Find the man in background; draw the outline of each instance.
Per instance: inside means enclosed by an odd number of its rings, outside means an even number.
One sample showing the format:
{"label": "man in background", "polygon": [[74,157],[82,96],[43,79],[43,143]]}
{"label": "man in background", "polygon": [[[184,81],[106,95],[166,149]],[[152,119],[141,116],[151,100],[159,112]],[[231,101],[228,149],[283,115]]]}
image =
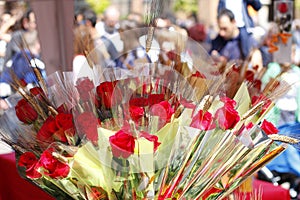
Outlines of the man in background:
{"label": "man in background", "polygon": [[[240,31],[240,37],[247,39],[250,35],[254,32],[255,24],[252,18],[249,13],[248,8],[250,5],[254,11],[256,11],[260,10],[262,6],[260,2],[260,0],[219,0],[218,9],[218,15],[223,9],[227,9],[232,11],[235,17],[236,24]],[[243,54],[249,54],[249,52],[250,46],[245,46],[248,44],[244,44],[242,51],[245,53]]]}
{"label": "man in background", "polygon": [[115,46],[110,38],[109,38],[104,34],[100,34],[98,30],[96,29],[97,17],[94,11],[90,10],[85,10],[84,15],[85,25],[89,28],[92,38],[94,41],[95,50],[99,53],[99,59],[100,59],[98,64],[113,67],[115,66],[114,60],[118,58],[119,54]]}
{"label": "man in background", "polygon": [[232,11],[227,9],[223,9],[219,14],[217,18],[219,29],[219,33],[217,37],[212,41],[212,47],[210,52],[214,60],[218,62],[226,62],[232,60],[244,60],[248,55],[252,47],[254,47],[256,44],[255,40],[248,34],[247,38],[241,35],[241,32],[236,23],[235,17]]}
{"label": "man in background", "polygon": [[119,31],[118,32],[119,27],[120,13],[117,7],[113,6],[110,6],[104,11],[103,20],[96,23],[95,27],[97,30],[99,34],[99,35],[104,36],[112,41],[118,52],[122,52],[123,48],[123,43],[120,38]]}

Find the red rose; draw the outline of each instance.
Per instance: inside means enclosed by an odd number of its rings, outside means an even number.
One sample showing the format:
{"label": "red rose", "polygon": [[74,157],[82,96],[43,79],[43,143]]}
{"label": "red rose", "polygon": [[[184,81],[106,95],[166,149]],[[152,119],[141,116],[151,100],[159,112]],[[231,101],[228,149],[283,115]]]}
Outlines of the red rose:
{"label": "red rose", "polygon": [[131,117],[133,121],[137,122],[138,120],[144,116],[144,109],[141,107],[134,106],[130,106],[129,108],[130,116]]}
{"label": "red rose", "polygon": [[236,106],[236,101],[225,96],[226,97],[221,97],[220,100],[226,105],[224,106],[229,106],[233,108]]}
{"label": "red rose", "polygon": [[56,121],[56,124],[58,127],[63,129],[64,130],[68,130],[72,128],[74,128],[73,119],[73,115],[71,114],[60,113],[55,117]]}
{"label": "red rose", "polygon": [[134,153],[135,143],[135,138],[128,132],[123,131],[125,130],[119,130],[119,131],[115,133],[115,135],[110,136],[109,139],[110,144],[112,148],[112,152],[114,157],[118,158],[121,157],[125,159],[127,158]]}
{"label": "red rose", "polygon": [[22,167],[29,168],[36,164],[38,161],[38,160],[35,155],[34,153],[30,152],[26,152],[22,154],[19,159],[18,164],[18,165]]}
{"label": "red rose", "polygon": [[206,79],[205,75],[201,73],[198,71],[196,71],[193,75],[192,73],[192,77],[195,77],[202,78]]}
{"label": "red rose", "polygon": [[97,88],[97,92],[102,93],[108,92],[112,92],[114,89],[117,83],[117,81],[113,82],[104,82],[100,84]]}
{"label": "red rose", "polygon": [[34,87],[30,89],[30,94],[38,101],[42,102],[46,102],[47,100],[46,96],[43,90],[41,89],[43,88],[38,87]]}
{"label": "red rose", "polygon": [[44,168],[44,174],[52,178],[66,178],[69,173],[70,169],[69,165],[61,162],[56,158],[52,156],[52,154],[54,151],[53,149],[49,149],[43,152],[39,161],[39,166]]}
{"label": "red rose", "polygon": [[39,87],[35,87],[30,89],[30,93],[34,96],[38,96],[45,97],[45,94],[43,90],[41,90],[43,89]]}
{"label": "red rose", "polygon": [[146,98],[140,97],[138,98],[131,98],[129,102],[130,107],[131,106],[142,107],[148,106],[148,99]]}
{"label": "red rose", "polygon": [[200,109],[196,116],[193,117],[192,121],[190,126],[201,130],[211,130],[215,128],[215,124],[213,122],[213,118],[211,113],[207,112],[203,113],[202,109],[201,111]]}
{"label": "red rose", "polygon": [[70,111],[68,111],[66,106],[67,105],[64,104],[60,105],[60,106],[56,108],[56,111],[59,113],[70,113]]}
{"label": "red rose", "polygon": [[265,119],[262,123],[261,127],[264,132],[268,135],[272,134],[276,134],[278,133],[278,129],[270,122],[269,122],[266,120]]}
{"label": "red rose", "polygon": [[151,114],[157,116],[161,117],[159,118],[167,122],[169,122],[174,112],[174,109],[173,109],[168,101],[163,101],[157,104],[154,104],[150,109]]}
{"label": "red rose", "polygon": [[59,130],[54,133],[54,137],[56,137],[59,141],[63,142],[67,142],[67,140],[66,136],[65,131],[68,131],[68,134],[73,136],[74,134],[75,136],[75,131],[73,121],[73,116],[72,114],[60,113],[55,117],[56,126],[57,126]]}
{"label": "red rose", "polygon": [[154,143],[154,152],[156,151],[158,147],[158,146],[162,143],[158,142],[158,137],[155,135],[153,135],[143,131],[143,132],[140,133],[140,137],[143,137],[148,140]]}
{"label": "red rose", "polygon": [[165,100],[164,94],[151,94],[148,96],[148,100],[149,106],[151,106],[155,104],[157,104]]}
{"label": "red rose", "polygon": [[224,130],[230,129],[234,127],[240,119],[238,112],[230,105],[232,104],[226,104],[221,108],[219,108],[216,112],[215,117],[217,121],[220,128]]}
{"label": "red rose", "polygon": [[253,82],[254,81],[254,77],[255,75],[253,71],[251,70],[247,70],[245,74],[245,79],[250,82]]}
{"label": "red rose", "polygon": [[289,8],[288,9],[288,4],[286,3],[279,3],[277,7],[278,11],[281,13],[286,13],[287,12]]}
{"label": "red rose", "polygon": [[232,66],[232,70],[235,72],[240,73],[241,70],[240,67],[235,64]]}
{"label": "red rose", "polygon": [[110,109],[113,106],[121,102],[122,96],[122,95],[118,88],[115,87],[117,83],[118,82],[104,82],[97,86],[96,91],[98,97],[100,101],[100,104],[104,106],[106,109]]}
{"label": "red rose", "polygon": [[42,176],[38,170],[37,164],[35,165],[34,165],[27,169],[26,169],[25,173],[26,171],[26,175],[28,178],[35,179],[41,178]]}
{"label": "red rose", "polygon": [[90,92],[91,92],[93,88],[94,90],[94,85],[92,81],[86,77],[85,78],[79,79],[78,79],[76,83],[76,87],[82,101],[88,101],[90,98]]}
{"label": "red rose", "polygon": [[177,57],[178,56],[176,52],[172,50],[173,51],[169,51],[168,50],[167,55],[170,60],[175,60]]}
{"label": "red rose", "polygon": [[23,79],[20,80],[20,84],[22,87],[26,87],[27,86],[27,82]]}
{"label": "red rose", "polygon": [[45,121],[44,123],[40,129],[37,134],[37,139],[40,141],[49,143],[54,142],[53,134],[57,131],[59,130],[59,129],[56,124],[55,118],[51,116],[49,116]]}
{"label": "red rose", "polygon": [[162,128],[166,123],[170,122],[172,116],[174,112],[174,110],[171,106],[168,101],[162,101],[161,103],[155,104],[150,107],[150,114],[153,116],[158,116],[159,118],[158,125],[158,129]]}
{"label": "red rose", "polygon": [[95,115],[91,112],[84,112],[76,116],[76,125],[78,129],[81,134],[86,135],[87,139],[95,143],[98,141],[98,131],[97,129],[99,124],[98,120]]}
{"label": "red rose", "polygon": [[38,162],[38,160],[35,155],[34,153],[30,152],[26,152],[22,154],[19,159],[18,164],[21,167],[25,167],[26,169],[26,176],[33,179],[42,177],[41,176],[41,174],[37,171],[36,167],[35,167]]}
{"label": "red rose", "polygon": [[261,90],[262,84],[261,80],[257,79],[255,79],[253,83],[253,87],[256,88],[259,92]]}
{"label": "red rose", "polygon": [[17,116],[20,121],[24,123],[29,124],[33,123],[38,117],[38,114],[28,101],[24,100],[26,99],[21,99],[17,104],[15,107],[16,116]]}
{"label": "red rose", "polygon": [[59,113],[55,118],[51,116],[47,118],[37,134],[37,139],[41,141],[52,142],[55,140],[62,142],[67,142],[67,137],[66,139],[65,131],[68,131],[69,134],[75,134],[74,126],[73,122],[73,118],[72,114]]}
{"label": "red rose", "polygon": [[248,130],[251,130],[249,129],[253,128],[254,124],[251,122],[250,122],[244,127]]}
{"label": "red rose", "polygon": [[259,96],[256,95],[251,98],[251,102],[252,106],[256,105],[258,103],[263,100],[263,95]]}

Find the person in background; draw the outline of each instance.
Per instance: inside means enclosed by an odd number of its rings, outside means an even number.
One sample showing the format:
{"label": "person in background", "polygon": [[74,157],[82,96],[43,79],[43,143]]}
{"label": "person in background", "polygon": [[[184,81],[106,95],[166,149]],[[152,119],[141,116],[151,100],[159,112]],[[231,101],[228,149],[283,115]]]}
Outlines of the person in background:
{"label": "person in background", "polygon": [[37,26],[36,25],[36,20],[34,12],[30,9],[23,15],[23,16],[21,19],[21,29],[16,31],[12,33],[11,39],[8,43],[6,49],[4,60],[4,68],[10,65],[11,64],[7,62],[10,60],[11,60],[16,53],[21,52],[19,51],[23,48],[22,46],[23,42],[22,41],[23,34],[26,32],[32,32],[36,31]]}
{"label": "person in background", "polygon": [[120,13],[119,9],[115,6],[109,6],[104,12],[103,16],[103,20],[96,23],[95,26],[96,30],[98,31],[99,35],[104,36],[110,40],[112,41],[118,52],[122,52],[123,48],[123,44],[120,38],[119,32],[118,30],[120,26],[119,22],[120,20]]}
{"label": "person in background", "polygon": [[217,20],[219,28],[219,33],[217,37],[212,41],[212,46],[210,52],[211,56],[216,62],[220,62],[225,63],[231,60],[243,60],[248,57],[250,51],[256,44],[255,40],[250,36],[252,35],[247,35],[247,37],[241,36],[241,32],[236,23],[235,17],[232,11],[227,9],[223,9],[217,16]]}
{"label": "person in background", "polygon": [[45,65],[40,58],[40,43],[39,43],[37,31],[33,31],[31,32],[27,32],[23,34],[23,45],[22,43],[23,48],[12,57],[12,63],[11,67],[7,67],[2,73],[0,77],[0,97],[3,99],[11,95],[15,92],[10,85],[15,83],[14,77],[12,77],[12,72],[16,76],[18,80],[22,81],[26,86],[29,90],[34,85],[38,84],[38,80],[34,74],[34,69],[32,68],[37,68],[40,72],[43,78],[47,78],[46,77]]}
{"label": "person in background", "polygon": [[3,69],[4,65],[4,60],[6,49],[7,43],[11,40],[11,36],[12,28],[16,21],[16,16],[12,16],[10,12],[5,12],[1,15],[0,22],[0,73]]}
{"label": "person in background", "polygon": [[[262,6],[260,0],[219,0],[218,7],[218,15],[223,9],[227,9],[232,11],[235,17],[236,24],[240,31],[240,36],[243,40],[247,40],[250,33],[251,35],[253,31],[255,26],[254,22],[248,11],[249,11],[248,6],[250,6],[256,11],[260,10]],[[245,43],[242,47],[243,54],[248,55],[250,51],[251,47],[250,44]]]}
{"label": "person in background", "polygon": [[76,10],[74,17],[74,26],[78,26],[85,25],[84,16],[84,11],[85,10],[81,9],[77,11]]}
{"label": "person in background", "polygon": [[118,34],[119,23],[120,17],[120,13],[116,6],[110,6],[104,11],[103,20],[103,21],[98,22],[96,25],[96,29],[98,30],[99,34],[104,35],[112,36],[114,34]]}
{"label": "person in background", "polygon": [[89,28],[83,25],[75,27],[74,32],[74,54],[73,63],[72,68],[73,66],[74,83],[77,79],[81,77],[87,77],[85,76],[92,78],[93,70],[92,70],[99,62],[99,57],[98,59],[99,54],[95,51],[94,45],[94,41],[90,32]]}
{"label": "person in background", "polygon": [[105,35],[101,35],[97,30],[95,26],[96,26],[97,21],[97,17],[94,11],[90,10],[85,10],[84,15],[85,26],[89,28],[91,36],[94,41],[95,51],[98,52],[98,56],[99,60],[97,63],[105,67],[112,67],[116,66],[114,60],[118,58],[119,54],[115,46],[111,40],[107,37]]}
{"label": "person in background", "polygon": [[124,43],[124,49],[122,54],[120,57],[117,62],[117,67],[125,69],[132,69],[139,63],[150,63],[151,61],[149,57],[146,52],[145,48],[140,44],[139,39],[142,33],[140,29],[138,29],[139,27],[137,22],[132,20],[122,20],[120,23],[120,29],[119,27],[121,41],[122,40]]}

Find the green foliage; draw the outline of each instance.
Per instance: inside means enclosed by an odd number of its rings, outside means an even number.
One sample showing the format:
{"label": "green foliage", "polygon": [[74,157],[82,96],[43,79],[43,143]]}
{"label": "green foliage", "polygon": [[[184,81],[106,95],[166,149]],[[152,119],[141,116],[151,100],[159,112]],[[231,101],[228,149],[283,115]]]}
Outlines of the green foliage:
{"label": "green foliage", "polygon": [[183,11],[187,13],[196,13],[198,10],[198,1],[196,0],[175,0],[174,5],[174,10],[177,11]]}
{"label": "green foliage", "polygon": [[97,14],[99,14],[103,13],[106,8],[110,5],[110,1],[108,0],[100,0],[102,1],[96,0],[86,0],[86,1],[89,5],[95,12]]}

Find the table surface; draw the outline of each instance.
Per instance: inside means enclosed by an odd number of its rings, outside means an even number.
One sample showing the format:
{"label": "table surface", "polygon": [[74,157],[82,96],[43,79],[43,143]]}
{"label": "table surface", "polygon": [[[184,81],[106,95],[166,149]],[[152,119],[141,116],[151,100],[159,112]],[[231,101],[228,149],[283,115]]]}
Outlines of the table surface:
{"label": "table surface", "polygon": [[[9,152],[11,153],[0,154],[0,173],[0,200],[54,200],[54,198],[33,184],[20,177],[16,169],[15,156],[14,152]],[[255,193],[261,194],[263,200],[290,200],[289,191],[279,186],[275,186],[270,183],[258,180],[254,180],[254,185],[253,185]],[[247,199],[251,200],[250,196],[241,196],[241,199]]]}

